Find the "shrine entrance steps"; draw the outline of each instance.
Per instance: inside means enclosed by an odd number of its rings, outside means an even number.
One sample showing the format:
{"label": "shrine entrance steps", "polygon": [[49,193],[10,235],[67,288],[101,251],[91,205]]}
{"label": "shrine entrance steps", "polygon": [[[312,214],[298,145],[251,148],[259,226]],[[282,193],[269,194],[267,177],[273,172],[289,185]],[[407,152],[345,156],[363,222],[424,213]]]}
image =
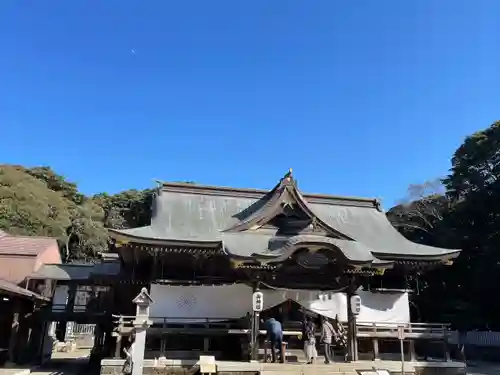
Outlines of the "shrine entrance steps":
{"label": "shrine entrance steps", "polygon": [[[341,362],[335,362],[328,365],[320,363],[310,365],[301,363],[288,363],[282,364],[255,362],[221,361],[216,360],[216,370],[218,375],[346,375],[374,374],[373,368],[380,370],[386,370],[392,375],[401,374],[401,361],[358,361],[349,363]],[[143,375],[191,375],[199,371],[197,360],[181,360],[167,359],[162,361],[156,360],[144,360]],[[450,362],[405,362],[405,375],[465,375],[464,363],[448,361]],[[102,359],[100,375],[121,375],[124,360],[116,359]]]}
{"label": "shrine entrance steps", "polygon": [[[374,369],[379,370],[386,370],[391,374],[401,374],[401,361],[382,361],[360,361],[347,363],[345,362],[335,362],[327,365],[320,362],[314,364],[292,363],[279,364],[269,363],[253,363],[217,361],[217,373],[222,375],[241,374],[279,375],[359,375],[363,373],[370,374],[375,374]],[[465,370],[463,364],[455,362],[405,362],[404,369],[406,375],[465,375]]]}

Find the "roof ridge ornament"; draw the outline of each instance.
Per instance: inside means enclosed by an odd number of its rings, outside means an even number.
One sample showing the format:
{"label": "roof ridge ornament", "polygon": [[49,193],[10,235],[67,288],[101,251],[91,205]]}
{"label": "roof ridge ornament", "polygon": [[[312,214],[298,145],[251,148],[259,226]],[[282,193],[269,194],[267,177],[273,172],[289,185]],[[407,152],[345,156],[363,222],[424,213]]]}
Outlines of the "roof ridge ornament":
{"label": "roof ridge ornament", "polygon": [[289,168],[288,172],[286,173],[280,181],[280,185],[294,185],[294,179],[292,173],[292,168]]}

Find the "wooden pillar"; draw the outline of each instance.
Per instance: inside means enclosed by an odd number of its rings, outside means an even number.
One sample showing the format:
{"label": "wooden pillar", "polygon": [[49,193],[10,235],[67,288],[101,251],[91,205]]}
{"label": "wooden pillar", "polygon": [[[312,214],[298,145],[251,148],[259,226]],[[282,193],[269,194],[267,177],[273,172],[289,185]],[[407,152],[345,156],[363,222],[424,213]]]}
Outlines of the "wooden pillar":
{"label": "wooden pillar", "polygon": [[[252,315],[251,334],[250,336],[251,360],[258,360],[259,344],[260,313],[252,311]],[[258,292],[259,290],[260,282],[253,283],[253,293]]]}
{"label": "wooden pillar", "polygon": [[17,343],[18,343],[20,327],[19,318],[21,307],[20,301],[17,298],[14,302],[13,313],[13,318],[12,320],[8,351],[9,361],[13,362],[17,362]]}
{"label": "wooden pillar", "polygon": [[36,363],[44,364],[45,354],[45,347],[50,344],[51,337],[49,336],[49,332],[51,324],[52,323],[48,322],[44,321],[45,322],[39,322],[36,324],[40,324],[41,328],[41,339],[36,356]]}
{"label": "wooden pillar", "polygon": [[114,357],[115,359],[119,359],[121,358],[122,344],[122,336],[120,332],[114,334],[116,337],[115,348],[114,353]]}
{"label": "wooden pillar", "polygon": [[74,311],[75,301],[77,289],[77,284],[71,284],[70,286],[69,284],[68,296],[68,300],[66,306],[66,310],[65,308],[66,313],[73,313]]}
{"label": "wooden pillar", "polygon": [[444,359],[446,362],[451,360],[450,355],[448,341],[446,337],[443,342],[444,358]]}
{"label": "wooden pillar", "polygon": [[372,333],[373,337],[372,336],[373,352],[373,360],[378,360],[380,359],[379,352],[379,341],[377,336],[376,338],[377,330],[376,325],[377,324],[373,323]]}
{"label": "wooden pillar", "polygon": [[[203,349],[206,354],[209,351],[210,341],[209,337],[205,336],[207,337],[204,337],[204,347]],[[209,327],[209,323],[207,323],[206,322],[205,327],[208,330],[205,332],[208,332]]]}
{"label": "wooden pillar", "polygon": [[356,317],[353,312],[351,308],[351,297],[355,295],[355,292],[351,286],[347,291],[348,327],[348,346],[347,344],[348,352],[348,361],[358,361],[358,349],[357,334]]}
{"label": "wooden pillar", "polygon": [[167,327],[167,320],[165,317],[162,323],[162,333],[160,339],[160,356],[162,356],[166,358],[167,337],[166,329]]}
{"label": "wooden pillar", "polygon": [[69,286],[68,293],[68,297],[67,302],[65,308],[65,317],[61,322],[61,339],[64,340],[66,339],[66,333],[68,320],[68,316],[73,314],[74,310],[77,287],[77,285],[75,284],[70,284]]}
{"label": "wooden pillar", "polygon": [[35,324],[39,326],[41,330],[41,338],[36,356],[36,362],[42,364],[46,361],[52,350],[52,344],[55,337],[55,333],[56,323],[48,321],[48,316],[50,315],[52,307],[49,303],[48,305],[43,305],[38,308],[35,315]]}
{"label": "wooden pillar", "polygon": [[409,347],[410,361],[415,362],[413,361],[417,361],[417,357],[415,347],[415,340],[411,339],[409,341]]}
{"label": "wooden pillar", "polygon": [[123,321],[123,317],[120,316],[119,320],[118,321],[117,332],[113,333],[116,337],[115,349],[115,353],[114,354],[115,358],[121,358],[122,346],[122,338],[124,322]]}
{"label": "wooden pillar", "polygon": [[94,335],[94,344],[92,349],[92,353],[95,355],[101,353],[102,349],[103,336],[103,332],[101,324],[97,323],[95,326]]}

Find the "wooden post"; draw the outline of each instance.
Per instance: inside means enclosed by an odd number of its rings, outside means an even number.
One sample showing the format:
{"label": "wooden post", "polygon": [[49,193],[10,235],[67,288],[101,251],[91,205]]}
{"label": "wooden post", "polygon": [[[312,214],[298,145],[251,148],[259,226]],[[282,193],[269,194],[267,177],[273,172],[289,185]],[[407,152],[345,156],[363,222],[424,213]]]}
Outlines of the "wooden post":
{"label": "wooden post", "polygon": [[411,339],[410,338],[409,343],[410,361],[415,362],[413,361],[417,361],[417,357],[415,347],[415,340]]}
{"label": "wooden post", "polygon": [[122,337],[121,333],[118,332],[116,335],[116,340],[115,349],[114,358],[118,359],[121,358],[121,344]]}
{"label": "wooden post", "polygon": [[[252,311],[252,315],[251,334],[250,338],[251,338],[250,346],[251,350],[251,360],[258,361],[259,344],[260,322],[260,316],[259,312]],[[259,292],[259,287],[260,281],[253,284],[253,289],[252,293]]]}
{"label": "wooden post", "polygon": [[[414,340],[410,338],[409,341],[409,347],[410,361],[412,361],[412,362],[417,360],[417,357],[415,347],[415,340]],[[409,332],[412,333],[412,326],[410,322],[409,327]]]}
{"label": "wooden post", "polygon": [[444,335],[445,336],[443,341],[444,359],[447,362],[451,360],[450,355],[448,341],[447,332],[445,332]]}
{"label": "wooden post", "polygon": [[350,287],[347,292],[348,326],[348,341],[347,345],[348,349],[348,361],[357,361],[358,359],[357,334],[356,317],[353,312],[351,306],[351,297],[355,295],[354,291]]}
{"label": "wooden post", "polygon": [[283,341],[282,342],[281,347],[281,351],[282,355],[280,359],[281,363],[286,363],[286,358],[287,342]]}
{"label": "wooden post", "polygon": [[373,360],[378,360],[380,359],[379,354],[379,344],[378,337],[376,337],[377,331],[376,325],[377,324],[373,323],[372,333],[373,333],[372,341],[373,347]]}
{"label": "wooden post", "polygon": [[[210,341],[209,337],[205,336],[204,339],[204,348],[203,348],[205,353],[207,353],[209,350],[209,345]],[[205,323],[205,328],[208,330],[205,332],[208,332],[209,326],[209,322]]]}
{"label": "wooden post", "polygon": [[160,340],[160,352],[162,357],[166,357],[166,351],[167,337],[165,332],[166,330],[167,325],[166,318],[163,319],[162,328],[162,334]]}
{"label": "wooden post", "polygon": [[123,325],[124,325],[122,316],[120,316],[118,320],[117,331],[112,334],[116,337],[114,356],[114,357],[118,359],[121,358],[122,347],[122,343]]}
{"label": "wooden post", "polygon": [[68,293],[68,297],[65,308],[65,316],[63,320],[61,322],[61,338],[64,342],[66,339],[66,335],[68,320],[68,316],[73,314],[74,312],[75,301],[77,289],[77,284],[70,284],[69,286]]}
{"label": "wooden post", "polygon": [[13,316],[10,335],[8,353],[9,361],[13,362],[17,362],[17,346],[19,335],[20,328],[19,317],[20,305],[20,301],[16,299],[14,303],[13,312]]}

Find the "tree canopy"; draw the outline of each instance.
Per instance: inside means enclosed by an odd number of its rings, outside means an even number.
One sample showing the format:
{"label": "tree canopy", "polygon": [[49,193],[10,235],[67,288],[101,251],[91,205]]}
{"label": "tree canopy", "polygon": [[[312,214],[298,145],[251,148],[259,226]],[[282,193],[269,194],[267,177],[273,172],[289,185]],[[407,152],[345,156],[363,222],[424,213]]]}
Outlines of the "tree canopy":
{"label": "tree canopy", "polygon": [[108,250],[108,236],[106,228],[127,228],[150,224],[152,190],[128,190],[115,195],[103,194],[87,197],[79,192],[76,184],[71,182],[48,167],[27,168],[20,166],[0,165],[0,228],[12,234],[46,236],[58,238],[63,258],[68,261],[93,261],[98,253]]}
{"label": "tree canopy", "polygon": [[421,185],[419,190],[428,192],[418,197],[410,192],[408,202],[392,208],[387,214],[394,226],[409,239],[421,243],[450,248],[459,248],[463,251],[451,267],[440,268],[426,272],[419,277],[421,293],[416,298],[424,319],[428,321],[449,321],[459,327],[468,328],[500,328],[498,317],[500,310],[500,300],[491,297],[496,294],[496,287],[500,282],[500,201],[500,122],[496,122],[488,128],[467,137],[462,145],[456,150],[451,159],[451,167],[449,175],[442,179],[442,187],[439,192],[429,192],[428,183]]}

